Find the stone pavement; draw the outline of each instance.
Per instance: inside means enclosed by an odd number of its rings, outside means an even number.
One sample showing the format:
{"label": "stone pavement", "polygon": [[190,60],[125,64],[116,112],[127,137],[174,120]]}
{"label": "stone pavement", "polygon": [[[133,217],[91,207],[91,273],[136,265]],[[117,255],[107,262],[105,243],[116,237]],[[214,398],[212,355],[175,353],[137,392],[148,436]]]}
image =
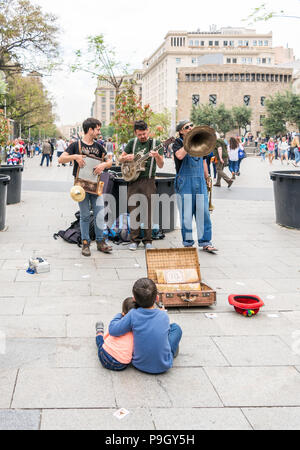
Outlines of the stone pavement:
{"label": "stone pavement", "polygon": [[[171,321],[176,321],[183,329],[183,339],[174,368],[164,375],[152,376],[140,373],[131,368],[120,374],[105,371],[99,364],[94,338],[95,321],[102,318],[106,325],[119,310],[122,300],[130,294],[134,280],[147,275],[144,252],[130,253],[125,246],[116,248],[110,257],[93,251],[92,259],[83,259],[77,247],[52,238],[54,232],[69,227],[78,206],[70,200],[71,168],[39,168],[37,159],[27,162],[24,174],[24,190],[21,204],[7,207],[8,232],[0,233],[0,429],[101,429],[106,430],[279,429],[300,429],[300,232],[282,228],[276,225],[268,163],[262,164],[258,158],[249,158],[243,163],[241,176],[230,190],[224,187],[214,193],[215,210],[213,214],[214,242],[220,250],[218,256],[200,253],[201,272],[204,280],[217,291],[218,306],[211,308],[169,311]],[[256,294],[263,298],[265,307],[257,317],[249,319],[237,315],[228,303],[228,294]],[[34,254],[49,259],[52,273],[32,276],[26,273],[28,258]],[[157,247],[177,247],[181,245],[180,231],[168,234],[166,240],[156,243]],[[131,413],[120,422],[113,415],[121,407]],[[205,314],[212,312],[216,314],[213,319]],[[280,162],[275,162],[274,168],[281,168]]]}

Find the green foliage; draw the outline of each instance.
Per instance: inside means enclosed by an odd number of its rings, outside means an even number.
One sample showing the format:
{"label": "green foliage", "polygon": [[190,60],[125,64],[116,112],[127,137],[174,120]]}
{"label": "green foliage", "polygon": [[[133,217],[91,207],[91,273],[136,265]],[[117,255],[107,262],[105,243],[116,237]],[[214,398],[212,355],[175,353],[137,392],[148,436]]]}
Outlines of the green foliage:
{"label": "green foliage", "polygon": [[157,139],[164,140],[165,140],[169,137],[169,133],[171,124],[171,114],[166,108],[163,113],[153,113],[151,118],[150,119],[149,127],[150,127],[151,132],[151,136]]}
{"label": "green foliage", "polygon": [[101,128],[101,132],[102,136],[106,139],[110,137],[113,137],[115,133],[115,129],[114,127],[109,125],[110,126],[102,126]]}
{"label": "green foliage", "polygon": [[249,15],[247,19],[243,19],[243,21],[247,21],[251,23],[261,21],[268,21],[274,18],[287,18],[300,19],[300,17],[298,16],[291,15],[287,15],[284,10],[279,11],[281,12],[272,11],[268,10],[266,3],[264,3],[259,6],[253,9],[252,13]]}
{"label": "green foliage", "polygon": [[[99,35],[95,36],[89,36],[87,39],[87,50],[76,50],[75,55],[76,59],[74,64],[70,67],[73,72],[79,71],[83,71],[91,74],[99,79],[107,82],[116,89],[118,96],[123,80],[123,75],[128,72],[128,65],[125,65],[118,61],[117,62],[115,51],[105,44],[103,35]],[[121,74],[121,78],[117,77]]]}
{"label": "green foliage", "polygon": [[285,134],[287,131],[287,124],[289,123],[295,125],[299,131],[300,127],[300,96],[293,93],[288,90],[285,94],[278,93],[271,97],[266,100],[266,106],[267,116],[264,122],[264,129],[267,134],[272,135],[276,135]]}
{"label": "green foliage", "polygon": [[222,104],[217,107],[209,104],[205,104],[195,108],[194,106],[191,115],[191,120],[196,126],[205,125],[209,126],[213,128],[218,132],[224,135],[234,128],[234,123],[231,111]]}
{"label": "green foliage", "polygon": [[6,0],[0,2],[0,23],[1,35],[0,58],[0,69],[6,73],[11,72],[20,72],[24,70],[30,71],[35,70],[43,70],[56,60],[58,56],[58,44],[57,39],[58,33],[57,18],[51,14],[44,14],[39,6],[35,6],[28,0]]}
{"label": "green foliage", "polygon": [[241,128],[246,129],[247,126],[251,124],[252,114],[252,109],[246,106],[237,106],[232,108],[232,113],[234,124],[239,130],[239,134],[241,134]]}
{"label": "green foliage", "polygon": [[115,129],[116,135],[117,133],[119,143],[128,143],[128,141],[134,137],[134,121],[142,120],[149,124],[151,123],[151,118],[153,117],[153,113],[149,105],[142,106],[141,100],[136,94],[134,90],[134,83],[127,83],[124,90],[117,96],[116,103],[116,112],[111,124]]}
{"label": "green foliage", "polygon": [[217,107],[215,113],[216,117],[216,121],[217,131],[225,136],[228,132],[234,128],[234,122],[233,118],[232,113],[229,109],[226,109],[224,104],[221,104],[221,105]]}
{"label": "green foliage", "polygon": [[16,74],[7,78],[9,90],[6,96],[7,104],[7,116],[21,126],[23,133],[25,136],[29,134],[29,129],[32,136],[38,134],[42,131],[48,134],[48,130],[53,130],[55,118],[52,109],[53,107],[52,102],[39,77],[33,76],[24,77]]}
{"label": "green foliage", "polygon": [[5,118],[2,110],[0,110],[0,147],[2,146],[6,146],[8,142],[9,138],[9,127],[8,120]]}

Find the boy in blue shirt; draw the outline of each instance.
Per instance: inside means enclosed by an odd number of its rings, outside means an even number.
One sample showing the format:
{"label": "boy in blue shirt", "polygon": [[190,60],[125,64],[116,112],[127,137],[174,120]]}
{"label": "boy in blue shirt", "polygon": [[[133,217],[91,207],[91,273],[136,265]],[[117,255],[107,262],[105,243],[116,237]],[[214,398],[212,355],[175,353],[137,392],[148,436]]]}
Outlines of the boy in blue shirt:
{"label": "boy in blue shirt", "polygon": [[109,327],[109,332],[111,336],[119,337],[133,330],[134,340],[134,350],[132,364],[135,368],[143,372],[154,374],[159,374],[167,372],[173,365],[173,359],[177,356],[179,349],[179,343],[182,337],[182,329],[176,324],[170,325],[169,316],[165,310],[157,309],[156,304],[158,298],[156,285],[152,280],[145,278],[137,281],[133,288],[133,295],[137,305],[137,309],[133,309],[124,317],[120,314],[113,319]]}

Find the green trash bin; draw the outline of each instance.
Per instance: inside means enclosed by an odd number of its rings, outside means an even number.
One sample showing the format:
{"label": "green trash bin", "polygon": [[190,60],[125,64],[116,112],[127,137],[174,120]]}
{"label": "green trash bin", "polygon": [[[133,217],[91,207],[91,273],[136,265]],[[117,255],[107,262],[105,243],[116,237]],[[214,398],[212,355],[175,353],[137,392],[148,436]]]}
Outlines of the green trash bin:
{"label": "green trash bin", "polygon": [[8,185],[10,181],[10,177],[5,175],[0,175],[0,231],[3,231],[5,227],[6,212],[7,196],[7,191]]}

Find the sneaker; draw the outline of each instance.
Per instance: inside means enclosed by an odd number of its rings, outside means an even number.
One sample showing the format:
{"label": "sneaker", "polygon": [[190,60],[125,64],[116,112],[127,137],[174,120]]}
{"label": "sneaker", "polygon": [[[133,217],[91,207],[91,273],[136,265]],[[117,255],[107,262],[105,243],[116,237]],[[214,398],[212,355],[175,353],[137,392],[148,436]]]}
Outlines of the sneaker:
{"label": "sneaker", "polygon": [[135,243],[131,243],[128,248],[129,248],[130,251],[136,251],[138,247],[139,246]]}
{"label": "sneaker", "polygon": [[86,257],[90,257],[91,255],[90,247],[90,243],[87,241],[83,241],[82,246],[83,244],[82,251],[82,255]]}
{"label": "sneaker", "polygon": [[99,334],[101,333],[104,334],[104,323],[101,321],[100,321],[96,323],[96,333]]}
{"label": "sneaker", "polygon": [[153,245],[150,243],[149,243],[145,245],[145,249],[147,250],[151,250],[154,249]]}
{"label": "sneaker", "polygon": [[112,247],[108,245],[105,241],[104,239],[103,241],[99,242],[97,242],[97,250],[104,253],[108,254],[112,252]]}
{"label": "sneaker", "polygon": [[235,180],[230,180],[228,183],[228,187],[229,189],[232,185],[234,181]]}

